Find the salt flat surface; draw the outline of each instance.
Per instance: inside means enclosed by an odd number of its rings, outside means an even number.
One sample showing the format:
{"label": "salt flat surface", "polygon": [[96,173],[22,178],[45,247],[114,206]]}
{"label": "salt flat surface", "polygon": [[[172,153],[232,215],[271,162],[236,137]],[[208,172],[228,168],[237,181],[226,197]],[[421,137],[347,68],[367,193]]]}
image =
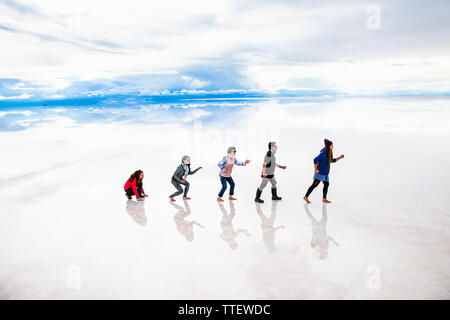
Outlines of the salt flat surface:
{"label": "salt flat surface", "polygon": [[[449,172],[450,100],[349,99],[324,103],[263,102],[234,108],[193,107],[159,113],[157,122],[147,121],[153,113],[144,107],[132,121],[78,123],[59,110],[57,119],[20,131],[0,132],[0,208],[0,298],[9,299],[450,299]],[[333,203],[322,207],[320,185],[311,196],[312,203],[306,207],[301,199],[312,181],[313,159],[321,149],[325,137],[333,140],[335,156],[345,153],[345,159],[331,166],[329,198]],[[288,169],[275,171],[282,201],[271,202],[269,187],[263,193],[264,204],[258,205],[253,201],[267,144],[271,140],[278,141],[277,161]],[[252,159],[248,167],[234,167],[237,201],[218,204],[215,200],[220,187],[217,164],[231,144],[236,146],[238,160]],[[186,203],[180,198],[172,205],[166,197],[174,191],[170,178],[184,153],[191,156],[192,167],[203,166],[202,170],[190,177],[192,200]],[[127,201],[123,192],[124,181],[136,168],[145,171],[144,189],[150,196],[143,202]]]}

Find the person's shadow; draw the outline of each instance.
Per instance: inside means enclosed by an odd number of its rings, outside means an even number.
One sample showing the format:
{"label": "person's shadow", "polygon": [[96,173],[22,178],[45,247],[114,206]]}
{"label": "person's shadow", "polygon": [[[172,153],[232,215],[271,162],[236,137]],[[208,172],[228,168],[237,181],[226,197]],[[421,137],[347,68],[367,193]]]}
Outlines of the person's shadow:
{"label": "person's shadow", "polygon": [[229,247],[234,250],[238,247],[236,239],[239,234],[243,232],[246,236],[250,236],[246,229],[242,229],[234,230],[233,226],[232,221],[236,214],[235,209],[234,203],[230,200],[230,214],[228,214],[223,204],[219,202],[219,209],[221,210],[222,214],[221,224],[222,232],[220,236],[224,241],[228,243]]}
{"label": "person's shadow", "polygon": [[184,208],[172,202],[169,203],[179,211],[173,216],[173,218],[179,232],[189,241],[194,241],[194,225],[198,225],[199,227],[204,228],[203,226],[194,220],[190,221],[184,219],[191,214],[191,210],[187,201],[184,201]]}
{"label": "person's shadow", "polygon": [[274,227],[274,223],[276,216],[277,205],[278,201],[272,201],[271,210],[271,214],[268,218],[264,214],[260,203],[255,203],[257,213],[261,220],[262,235],[263,241],[267,249],[270,253],[274,253],[276,251],[275,240],[275,232],[280,229],[285,228],[285,225]]}
{"label": "person's shadow", "polygon": [[304,206],[306,213],[311,221],[312,225],[312,232],[311,247],[319,253],[319,259],[324,260],[328,258],[328,253],[329,241],[332,241],[338,248],[340,244],[336,242],[332,237],[327,235],[327,208],[326,204],[322,204],[322,217],[320,221],[319,221],[310,213],[309,208],[306,203]]}
{"label": "person's shadow", "polygon": [[128,214],[134,221],[140,225],[146,225],[147,223],[147,218],[145,214],[144,201],[141,201],[127,200],[126,206],[126,210]]}

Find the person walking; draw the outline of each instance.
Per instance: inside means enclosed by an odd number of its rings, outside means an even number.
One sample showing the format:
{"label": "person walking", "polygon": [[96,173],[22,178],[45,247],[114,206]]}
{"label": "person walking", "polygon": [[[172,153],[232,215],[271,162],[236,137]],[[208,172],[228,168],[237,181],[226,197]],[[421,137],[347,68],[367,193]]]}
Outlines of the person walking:
{"label": "person walking", "polygon": [[274,173],[275,173],[275,168],[277,167],[282,169],[286,169],[286,166],[282,166],[276,163],[276,159],[275,155],[278,148],[276,142],[269,142],[268,147],[269,149],[266,154],[264,160],[261,177],[262,179],[261,183],[256,192],[255,202],[259,203],[263,203],[265,201],[260,198],[263,190],[270,180],[272,189],[272,200],[281,200],[282,198],[277,195],[277,184]]}
{"label": "person walking", "polygon": [[230,185],[229,200],[238,200],[233,197],[234,193],[235,184],[233,179],[231,175],[234,165],[242,166],[246,166],[251,161],[247,159],[245,162],[240,162],[235,158],[236,151],[236,147],[229,147],[227,151],[227,155],[223,157],[217,165],[221,170],[219,174],[220,181],[222,185],[222,187],[218,195],[217,202],[221,202],[225,201],[222,198],[227,188],[227,183]]}
{"label": "person walking", "polygon": [[323,197],[322,202],[327,203],[332,203],[327,199],[327,195],[329,184],[329,178],[330,166],[331,164],[344,158],[344,155],[342,155],[337,158],[333,158],[333,142],[327,139],[324,140],[325,147],[321,150],[319,154],[314,160],[314,164],[315,172],[313,178],[314,179],[312,185],[308,188],[307,192],[303,198],[307,203],[311,203],[308,197],[315,188],[319,185],[320,181],[324,182],[323,183]]}

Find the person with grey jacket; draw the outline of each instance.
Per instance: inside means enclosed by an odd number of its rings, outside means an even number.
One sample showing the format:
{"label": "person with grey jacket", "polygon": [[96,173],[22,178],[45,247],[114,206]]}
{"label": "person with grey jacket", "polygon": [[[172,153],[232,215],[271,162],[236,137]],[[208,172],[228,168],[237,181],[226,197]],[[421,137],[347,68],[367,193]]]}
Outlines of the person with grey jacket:
{"label": "person with grey jacket", "polygon": [[183,193],[183,189],[181,185],[185,185],[183,200],[188,200],[192,199],[186,196],[189,190],[190,185],[188,181],[186,181],[187,176],[194,174],[203,167],[199,167],[191,172],[190,165],[190,157],[186,155],[182,157],[181,164],[177,168],[174,173],[172,177],[171,182],[177,190],[176,192],[169,196],[169,200],[173,202],[177,200],[173,198]]}

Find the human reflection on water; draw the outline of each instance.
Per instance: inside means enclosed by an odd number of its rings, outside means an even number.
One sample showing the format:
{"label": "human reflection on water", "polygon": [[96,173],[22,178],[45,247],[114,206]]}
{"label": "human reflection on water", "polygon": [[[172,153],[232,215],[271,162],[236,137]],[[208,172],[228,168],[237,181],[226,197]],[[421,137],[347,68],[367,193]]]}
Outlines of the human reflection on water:
{"label": "human reflection on water", "polygon": [[236,240],[237,236],[241,233],[243,233],[247,236],[250,236],[246,229],[239,229],[235,231],[232,222],[233,219],[236,214],[235,209],[234,203],[230,200],[230,213],[229,216],[223,204],[219,202],[219,209],[221,210],[222,214],[221,224],[222,232],[219,236],[226,242],[227,242],[231,249],[235,250],[238,246]]}
{"label": "human reflection on water", "polygon": [[310,219],[312,224],[312,232],[311,247],[316,250],[319,254],[319,259],[324,260],[328,258],[328,253],[329,241],[332,241],[338,248],[339,244],[332,237],[327,235],[327,208],[326,204],[322,204],[322,217],[320,221],[319,221],[310,213],[309,208],[306,203],[304,206],[306,213]]}
{"label": "human reflection on water", "polygon": [[275,232],[279,229],[285,228],[285,225],[276,227],[273,226],[276,217],[277,201],[272,201],[271,209],[271,213],[270,217],[266,217],[264,214],[260,203],[255,203],[257,213],[261,219],[261,224],[263,241],[267,249],[270,253],[274,253],[276,251],[275,240]]}
{"label": "human reflection on water", "polygon": [[179,211],[173,216],[173,218],[179,232],[189,241],[194,241],[194,235],[193,228],[194,230],[194,225],[198,225],[199,227],[204,228],[203,226],[194,220],[190,221],[184,219],[191,214],[191,210],[187,201],[184,201],[184,208],[172,202],[169,203]]}
{"label": "human reflection on water", "polygon": [[134,221],[140,225],[146,225],[147,223],[147,218],[145,214],[144,202],[142,201],[127,200],[126,206],[126,210],[128,214]]}

